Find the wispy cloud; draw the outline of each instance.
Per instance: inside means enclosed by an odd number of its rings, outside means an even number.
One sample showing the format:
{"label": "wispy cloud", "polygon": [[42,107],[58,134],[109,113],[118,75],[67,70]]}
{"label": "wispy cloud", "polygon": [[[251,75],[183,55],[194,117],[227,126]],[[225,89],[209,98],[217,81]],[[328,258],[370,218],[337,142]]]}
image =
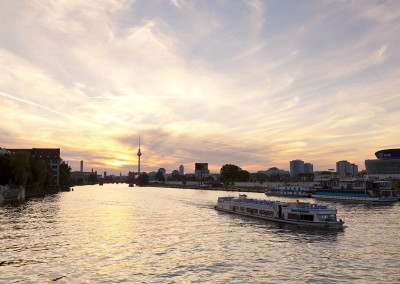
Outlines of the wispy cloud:
{"label": "wispy cloud", "polygon": [[0,6],[0,102],[3,120],[8,122],[0,126],[2,147],[58,146],[62,148],[62,157],[77,167],[80,160],[101,172],[108,169],[117,173],[132,170],[136,160],[136,138],[139,132],[143,134],[143,164],[146,172],[162,167],[173,170],[183,163],[189,171],[197,161],[209,162],[212,170],[217,171],[225,163],[235,163],[253,172],[275,166],[287,169],[291,159],[301,158],[314,164],[316,169],[332,168],[337,160],[346,159],[364,166],[364,159],[371,158],[376,150],[398,144],[397,123],[400,119],[398,110],[400,106],[398,77],[400,73],[399,30],[400,4],[396,2],[374,2],[300,1],[293,3],[270,1],[125,1],[112,0],[95,3],[76,1],[59,2],[39,0],[27,2],[1,1]]}

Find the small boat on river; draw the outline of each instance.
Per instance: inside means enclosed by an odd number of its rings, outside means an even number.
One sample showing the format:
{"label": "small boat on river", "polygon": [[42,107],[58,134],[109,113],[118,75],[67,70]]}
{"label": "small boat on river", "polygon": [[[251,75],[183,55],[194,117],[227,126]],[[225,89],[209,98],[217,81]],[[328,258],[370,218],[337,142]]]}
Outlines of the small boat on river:
{"label": "small boat on river", "polygon": [[341,219],[337,221],[337,210],[326,206],[316,204],[296,202],[285,202],[264,200],[248,198],[246,195],[239,195],[239,197],[219,197],[217,204],[214,208],[217,210],[236,214],[254,217],[277,222],[293,224],[304,226],[308,226],[324,228],[342,228],[344,223]]}

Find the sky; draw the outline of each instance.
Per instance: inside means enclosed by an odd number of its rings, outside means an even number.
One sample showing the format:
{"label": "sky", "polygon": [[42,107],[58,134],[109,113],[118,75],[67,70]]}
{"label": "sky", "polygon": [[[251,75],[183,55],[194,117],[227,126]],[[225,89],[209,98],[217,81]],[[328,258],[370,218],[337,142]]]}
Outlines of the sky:
{"label": "sky", "polygon": [[314,170],[327,170],[335,167],[337,161],[346,160],[364,169],[366,159],[375,159],[374,153],[380,149],[400,148],[400,1],[394,1],[252,0],[105,0],[101,1],[75,0],[1,0],[0,5],[0,148],[60,148],[62,158],[75,170],[79,170],[79,161],[84,160],[84,170],[126,175],[128,171],[137,170],[137,151],[140,134],[141,146],[141,171],[151,172],[163,166],[169,173],[184,164],[186,172],[193,172],[195,162],[207,162],[211,171],[217,173],[223,164],[234,164],[253,173],[273,167],[288,170],[290,160],[300,159],[314,165]]}

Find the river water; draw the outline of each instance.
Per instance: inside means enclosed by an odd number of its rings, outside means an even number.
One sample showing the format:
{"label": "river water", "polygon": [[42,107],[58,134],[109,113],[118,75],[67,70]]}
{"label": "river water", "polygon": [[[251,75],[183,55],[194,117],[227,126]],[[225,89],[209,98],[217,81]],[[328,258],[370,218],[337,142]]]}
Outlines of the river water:
{"label": "river water", "polygon": [[[113,185],[76,187],[73,191],[31,200],[22,205],[0,207],[0,283],[39,283],[57,281],[63,283],[197,283],[201,282],[216,283],[400,283],[400,203],[389,205],[371,205],[318,202],[338,208],[338,216],[346,222],[347,227],[341,231],[302,229],[272,222],[215,211],[213,207],[218,197],[238,194],[216,191],[141,187],[130,188],[125,185]],[[248,193],[251,198],[286,200],[278,197],[268,198],[262,193]]]}

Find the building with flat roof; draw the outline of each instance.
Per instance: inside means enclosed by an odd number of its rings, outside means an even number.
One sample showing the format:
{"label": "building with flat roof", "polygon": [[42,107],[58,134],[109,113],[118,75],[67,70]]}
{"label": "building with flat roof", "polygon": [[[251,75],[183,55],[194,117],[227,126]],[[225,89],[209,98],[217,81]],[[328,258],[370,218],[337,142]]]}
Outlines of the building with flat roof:
{"label": "building with flat roof", "polygon": [[308,174],[312,174],[313,172],[313,164],[309,163],[304,163],[304,173]]}
{"label": "building with flat roof", "polygon": [[304,173],[304,161],[300,160],[293,160],[291,161],[290,162],[290,177],[293,178],[297,178],[299,175]]}
{"label": "building with flat roof", "polygon": [[181,165],[179,167],[179,175],[184,175],[184,167],[185,166]]}
{"label": "building with flat roof", "polygon": [[208,169],[208,163],[195,163],[195,176],[197,179],[201,179],[209,175],[210,173],[210,171]]}
{"label": "building with flat roof", "polygon": [[59,186],[60,178],[60,171],[59,173],[61,160],[60,153],[60,148],[34,148],[30,149],[7,149],[12,153],[24,152],[30,154],[33,158],[44,161],[47,165],[48,164],[52,172],[53,176],[52,182],[51,186]]}
{"label": "building with flat roof", "polygon": [[336,164],[336,168],[337,176],[340,177],[354,177],[358,175],[358,165],[351,163],[345,160],[341,160],[343,161],[338,161]]}
{"label": "building with flat roof", "polygon": [[377,159],[371,160],[365,160],[366,169],[368,176],[374,176],[382,179],[389,178],[400,178],[400,149],[387,149],[381,150],[376,152],[375,155]]}

